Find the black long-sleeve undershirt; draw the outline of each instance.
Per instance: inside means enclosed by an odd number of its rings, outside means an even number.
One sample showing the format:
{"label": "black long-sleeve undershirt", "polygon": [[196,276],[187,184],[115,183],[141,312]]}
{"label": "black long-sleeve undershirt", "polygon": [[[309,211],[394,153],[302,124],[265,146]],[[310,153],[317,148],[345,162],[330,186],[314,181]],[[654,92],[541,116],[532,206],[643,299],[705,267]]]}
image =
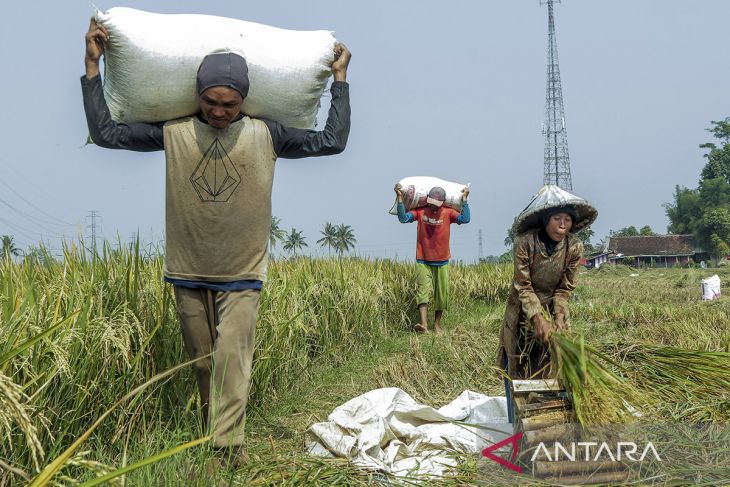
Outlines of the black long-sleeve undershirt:
{"label": "black long-sleeve undershirt", "polygon": [[[341,81],[333,81],[331,88],[332,99],[327,121],[322,131],[306,130],[284,126],[276,121],[262,119],[269,129],[277,157],[290,159],[337,154],[344,150],[349,135],[350,121],[349,83]],[[119,123],[113,120],[103,95],[102,79],[100,75],[89,79],[85,76],[81,77],[84,107],[91,138],[97,146],[106,148],[132,150],[144,152],[164,150],[163,126],[165,122],[151,123]]]}

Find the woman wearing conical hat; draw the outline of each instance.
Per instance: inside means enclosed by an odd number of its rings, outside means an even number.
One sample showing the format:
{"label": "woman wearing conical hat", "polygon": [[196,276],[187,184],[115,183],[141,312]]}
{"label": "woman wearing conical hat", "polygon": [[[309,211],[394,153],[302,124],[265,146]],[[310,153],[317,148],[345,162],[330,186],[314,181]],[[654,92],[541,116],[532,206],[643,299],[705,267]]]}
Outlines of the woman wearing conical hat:
{"label": "woman wearing conical hat", "polygon": [[[553,185],[547,185],[542,188],[516,219],[512,228],[516,238],[513,245],[514,261],[514,277],[506,308],[500,335],[500,347],[498,353],[498,365],[506,371],[510,379],[534,379],[550,377],[553,372],[550,359],[549,337],[553,329],[564,329],[568,327],[568,303],[576,284],[578,269],[583,251],[583,243],[573,234],[593,223],[598,213],[588,202]],[[509,384],[505,382],[509,401]],[[510,421],[514,420],[510,410]]]}

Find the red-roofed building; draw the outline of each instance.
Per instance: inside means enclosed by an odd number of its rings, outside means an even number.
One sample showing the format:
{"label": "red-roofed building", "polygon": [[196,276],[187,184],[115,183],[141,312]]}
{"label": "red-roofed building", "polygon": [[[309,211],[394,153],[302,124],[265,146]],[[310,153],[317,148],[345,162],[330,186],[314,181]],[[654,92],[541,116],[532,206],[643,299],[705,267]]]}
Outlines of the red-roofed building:
{"label": "red-roofed building", "polygon": [[710,259],[709,254],[697,246],[693,235],[658,235],[654,236],[638,236],[610,237],[602,252],[589,258],[589,267],[599,267],[605,262],[616,263],[628,263],[636,267],[646,266],[661,267],[669,267],[679,265],[685,265],[691,262],[697,262]]}

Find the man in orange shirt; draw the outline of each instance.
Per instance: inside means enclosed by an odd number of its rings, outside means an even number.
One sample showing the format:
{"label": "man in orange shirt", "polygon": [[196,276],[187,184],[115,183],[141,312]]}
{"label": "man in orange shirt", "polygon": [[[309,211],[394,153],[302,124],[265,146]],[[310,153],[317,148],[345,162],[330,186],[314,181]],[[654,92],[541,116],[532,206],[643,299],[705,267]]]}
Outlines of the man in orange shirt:
{"label": "man in orange shirt", "polygon": [[418,222],[416,259],[417,263],[417,301],[421,322],[414,327],[415,331],[423,333],[428,331],[428,304],[433,295],[435,313],[433,329],[435,333],[442,333],[441,319],[448,306],[448,279],[447,266],[451,257],[449,244],[450,236],[450,223],[465,224],[470,222],[470,210],[467,200],[470,189],[466,188],[461,192],[463,203],[461,213],[452,208],[443,206],[446,199],[446,191],[440,187],[434,187],[429,192],[426,206],[406,212],[401,187],[399,183],[394,188],[397,195],[397,212],[400,223]]}

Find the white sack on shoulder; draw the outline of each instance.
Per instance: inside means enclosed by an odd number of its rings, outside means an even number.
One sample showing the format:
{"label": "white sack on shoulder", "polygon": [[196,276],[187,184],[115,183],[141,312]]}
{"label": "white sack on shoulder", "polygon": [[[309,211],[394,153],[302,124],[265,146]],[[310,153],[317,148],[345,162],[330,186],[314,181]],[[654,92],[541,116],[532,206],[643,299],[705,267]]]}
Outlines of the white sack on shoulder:
{"label": "white sack on shoulder", "polygon": [[[468,185],[447,181],[439,178],[426,176],[405,177],[398,182],[402,188],[404,205],[407,211],[420,207],[425,206],[428,193],[433,187],[442,187],[446,192],[446,200],[443,205],[461,211],[462,205],[462,191]],[[397,199],[390,211],[390,214],[397,214],[396,209]]]}
{"label": "white sack on shoulder", "polygon": [[198,111],[196,84],[197,69],[204,56],[213,52],[231,51],[245,56],[249,69],[250,91],[243,105],[243,112],[252,117],[273,119],[287,126],[306,129],[314,128],[320,99],[330,76],[336,41],[331,31],[293,31],[235,19],[205,15],[181,14],[176,15],[156,14],[128,8],[116,7],[105,12],[97,11],[95,20],[109,31],[110,38],[105,50],[104,93],[113,118],[121,122],[160,122],[191,115]]}

